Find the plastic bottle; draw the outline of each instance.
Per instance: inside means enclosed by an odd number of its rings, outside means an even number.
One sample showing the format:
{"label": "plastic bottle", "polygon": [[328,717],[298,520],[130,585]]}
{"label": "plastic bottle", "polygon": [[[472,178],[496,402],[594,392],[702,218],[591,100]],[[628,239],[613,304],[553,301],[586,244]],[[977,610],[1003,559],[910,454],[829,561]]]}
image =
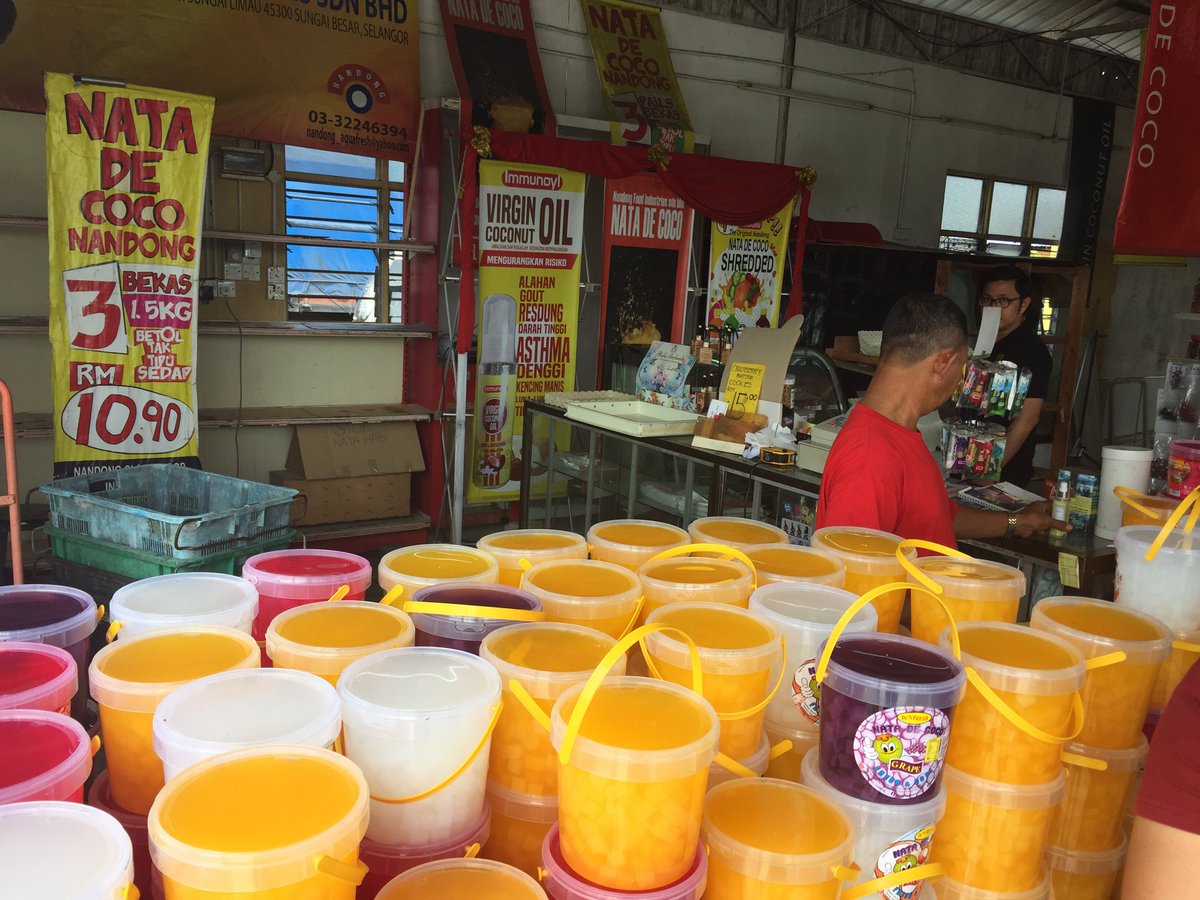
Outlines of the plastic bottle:
{"label": "plastic bottle", "polygon": [[482,326],[480,334],[480,349],[476,375],[475,415],[481,417],[481,430],[477,432],[472,479],[476,487],[491,488],[502,486],[510,480],[512,468],[514,419],[515,415],[517,309],[516,299],[506,294],[494,294],[487,297],[482,304]]}
{"label": "plastic bottle", "polygon": [[[1073,493],[1071,472],[1067,469],[1059,469],[1053,500],[1051,512],[1052,518],[1058,521],[1067,521],[1069,517],[1071,501]],[[1063,538],[1067,535],[1063,530],[1052,527],[1049,531],[1049,536],[1053,538]]]}

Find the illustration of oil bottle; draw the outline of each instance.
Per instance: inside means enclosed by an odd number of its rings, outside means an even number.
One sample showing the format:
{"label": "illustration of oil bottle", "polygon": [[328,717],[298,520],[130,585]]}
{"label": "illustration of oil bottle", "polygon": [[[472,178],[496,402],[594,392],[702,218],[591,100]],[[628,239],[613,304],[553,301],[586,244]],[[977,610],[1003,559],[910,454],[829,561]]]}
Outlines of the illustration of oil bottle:
{"label": "illustration of oil bottle", "polygon": [[475,434],[474,460],[472,478],[475,485],[482,488],[500,487],[510,480],[512,467],[516,377],[517,302],[508,294],[493,294],[483,300],[478,362],[476,373],[475,414],[478,418]]}

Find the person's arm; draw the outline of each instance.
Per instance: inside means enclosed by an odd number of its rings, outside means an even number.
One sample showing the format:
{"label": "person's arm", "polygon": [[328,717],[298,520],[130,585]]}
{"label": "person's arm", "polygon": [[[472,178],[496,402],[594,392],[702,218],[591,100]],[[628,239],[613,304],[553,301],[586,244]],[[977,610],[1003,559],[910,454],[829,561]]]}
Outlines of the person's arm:
{"label": "person's arm", "polygon": [[[954,519],[954,532],[956,537],[962,539],[1003,537],[1008,534],[1009,512],[983,510],[964,504],[959,504],[958,512]],[[1050,515],[1049,506],[1046,502],[1040,501],[1031,504],[1016,513],[1016,523],[1012,534],[1023,538],[1054,527],[1068,532],[1071,527],[1068,523],[1054,520]]]}
{"label": "person's arm", "polygon": [[1146,900],[1150,898],[1172,898],[1189,896],[1187,891],[1195,886],[1195,879],[1188,862],[1200,858],[1200,835],[1137,816],[1134,821],[1124,873],[1121,896],[1126,900]]}
{"label": "person's arm", "polygon": [[1005,457],[1011,459],[1031,435],[1037,426],[1044,403],[1043,398],[1029,398],[1025,400],[1021,411],[1017,417],[1010,425],[1006,433]]}

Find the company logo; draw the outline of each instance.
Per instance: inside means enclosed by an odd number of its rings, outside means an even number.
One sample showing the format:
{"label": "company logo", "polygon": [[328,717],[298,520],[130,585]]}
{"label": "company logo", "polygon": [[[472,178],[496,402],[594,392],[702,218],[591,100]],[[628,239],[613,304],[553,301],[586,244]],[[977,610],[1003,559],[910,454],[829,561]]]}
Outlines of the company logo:
{"label": "company logo", "polygon": [[327,80],[327,91],[343,97],[351,111],[359,115],[366,115],[376,103],[390,103],[390,92],[380,76],[373,69],[353,63],[340,66],[333,71]]}
{"label": "company logo", "polygon": [[561,175],[553,173],[548,173],[514,170],[505,170],[502,179],[504,186],[512,188],[528,188],[544,190],[561,190],[563,182]]}

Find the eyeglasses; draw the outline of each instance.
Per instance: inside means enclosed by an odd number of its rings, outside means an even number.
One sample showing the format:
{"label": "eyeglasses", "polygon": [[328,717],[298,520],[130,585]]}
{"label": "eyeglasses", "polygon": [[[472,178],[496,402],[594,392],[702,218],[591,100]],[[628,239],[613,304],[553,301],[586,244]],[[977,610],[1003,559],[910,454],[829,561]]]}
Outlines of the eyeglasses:
{"label": "eyeglasses", "polygon": [[1022,298],[1018,297],[1006,297],[1002,296],[996,297],[992,297],[985,294],[980,299],[980,305],[984,307],[993,307],[1008,308],[1011,304],[1020,302]]}

